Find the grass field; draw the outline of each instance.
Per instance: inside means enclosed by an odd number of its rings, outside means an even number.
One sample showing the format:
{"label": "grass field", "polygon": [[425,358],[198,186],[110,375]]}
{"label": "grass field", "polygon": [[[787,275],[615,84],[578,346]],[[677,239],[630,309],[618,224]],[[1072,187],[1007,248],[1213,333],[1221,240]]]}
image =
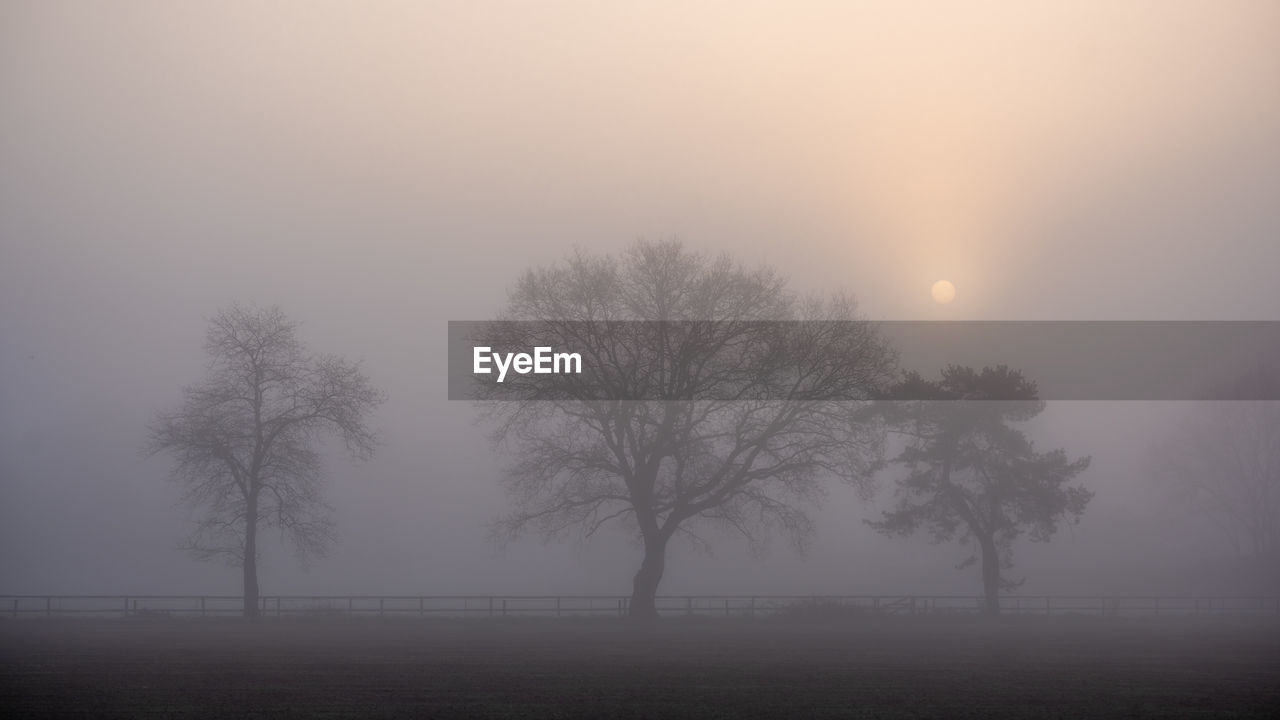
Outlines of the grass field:
{"label": "grass field", "polygon": [[23,620],[0,622],[0,706],[6,717],[284,717],[671,718],[692,717],[899,718],[932,717],[1272,717],[1280,708],[1280,622],[1275,618],[1085,618],[869,617],[810,620],[671,619],[647,627],[616,619],[477,619],[473,620],[265,619],[250,623],[231,619]]}

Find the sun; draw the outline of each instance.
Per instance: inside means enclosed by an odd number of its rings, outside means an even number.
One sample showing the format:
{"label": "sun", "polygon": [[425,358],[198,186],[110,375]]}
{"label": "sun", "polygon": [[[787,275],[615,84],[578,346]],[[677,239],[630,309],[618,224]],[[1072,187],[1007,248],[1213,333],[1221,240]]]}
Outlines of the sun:
{"label": "sun", "polygon": [[946,304],[951,302],[955,297],[956,290],[954,285],[950,281],[944,280],[939,280],[933,284],[931,291],[932,298],[939,304]]}

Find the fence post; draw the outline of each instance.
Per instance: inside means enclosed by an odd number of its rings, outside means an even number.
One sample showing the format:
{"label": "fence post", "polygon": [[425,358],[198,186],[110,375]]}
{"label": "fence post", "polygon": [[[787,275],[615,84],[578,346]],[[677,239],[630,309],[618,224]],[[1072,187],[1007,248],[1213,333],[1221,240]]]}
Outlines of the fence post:
{"label": "fence post", "polygon": [[281,599],[278,595],[275,599],[276,609],[276,613],[277,617],[281,617]]}
{"label": "fence post", "polygon": [[693,615],[693,598],[690,596],[686,596],[686,615]]}
{"label": "fence post", "polygon": [[424,612],[424,598],[420,596],[419,599],[419,616],[423,618]]}
{"label": "fence post", "polygon": [[46,615],[48,616],[52,614],[52,597],[46,597]]}
{"label": "fence post", "polygon": [[130,599],[126,596],[124,599],[124,605],[122,613],[122,617],[127,617],[129,614],[129,609]]}
{"label": "fence post", "polygon": [[494,613],[494,599],[491,595],[488,599],[488,614],[491,618]]}
{"label": "fence post", "polygon": [[728,617],[730,616],[730,602],[727,597],[724,601],[725,616]]}
{"label": "fence post", "polygon": [[201,615],[203,618],[206,614],[206,598],[203,596],[201,596],[200,601],[200,609]]}
{"label": "fence post", "polygon": [[16,619],[18,614],[19,599],[14,598],[12,605],[13,606],[12,613],[12,617]]}
{"label": "fence post", "polygon": [[353,598],[349,597],[348,598],[348,615],[353,614]]}
{"label": "fence post", "polygon": [[756,600],[753,595],[750,599],[750,617],[754,619],[755,615],[755,608]]}
{"label": "fence post", "polygon": [[501,604],[502,616],[506,618],[507,612],[507,598],[504,597]]}
{"label": "fence post", "polygon": [[561,598],[557,595],[556,602],[556,616],[559,617],[561,616]]}
{"label": "fence post", "polygon": [[385,598],[379,597],[379,605],[378,616],[383,618],[384,612],[384,608]]}

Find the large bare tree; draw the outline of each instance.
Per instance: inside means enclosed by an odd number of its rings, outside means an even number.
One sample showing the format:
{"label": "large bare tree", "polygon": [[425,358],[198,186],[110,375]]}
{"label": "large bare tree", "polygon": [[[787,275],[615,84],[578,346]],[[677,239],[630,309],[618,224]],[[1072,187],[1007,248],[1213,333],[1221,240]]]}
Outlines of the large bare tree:
{"label": "large bare tree", "polygon": [[322,467],[317,445],[326,432],[340,437],[353,457],[366,458],[372,454],[376,439],[366,424],[367,414],[384,400],[357,365],[336,356],[311,354],[296,336],[297,325],[276,308],[258,310],[232,306],[216,315],[209,324],[205,345],[210,361],[207,379],[184,389],[184,402],[178,410],[156,416],[146,452],[171,454],[175,462],[172,476],[184,486],[183,500],[202,514],[185,547],[199,559],[220,558],[243,568],[244,616],[258,615],[260,531],[275,528],[288,538],[300,560],[323,555],[333,539],[333,523],[323,497]]}
{"label": "large bare tree", "polygon": [[813,529],[806,508],[821,496],[825,479],[867,480],[879,462],[882,434],[855,399],[872,397],[893,375],[897,358],[871,323],[857,319],[852,300],[805,301],[788,292],[782,279],[769,270],[746,270],[726,258],[710,259],[688,251],[677,241],[637,242],[620,260],[577,253],[560,265],[528,271],[512,291],[504,315],[485,329],[491,346],[527,349],[542,346],[582,352],[582,375],[510,375],[501,386],[489,383],[494,401],[484,404],[496,425],[495,440],[515,455],[505,486],[516,509],[498,523],[499,533],[511,536],[533,529],[549,539],[573,531],[588,537],[611,520],[627,524],[643,544],[643,559],[633,581],[630,614],[646,619],[657,616],[655,598],[664,570],[668,544],[676,534],[705,543],[693,530],[698,522],[718,524],[743,534],[756,547],[771,530],[781,530],[801,547]]}

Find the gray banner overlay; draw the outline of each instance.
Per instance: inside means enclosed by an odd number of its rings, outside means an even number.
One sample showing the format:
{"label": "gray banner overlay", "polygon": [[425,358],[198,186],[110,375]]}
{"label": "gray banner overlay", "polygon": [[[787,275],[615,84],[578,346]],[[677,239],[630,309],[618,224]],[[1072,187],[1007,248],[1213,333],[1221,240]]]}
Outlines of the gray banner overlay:
{"label": "gray banner overlay", "polygon": [[[1280,400],[1280,321],[887,321],[860,323],[825,322],[824,332],[865,333],[869,327],[897,353],[900,367],[933,379],[949,364],[975,367],[1007,365],[1037,383],[1041,400]],[[537,322],[449,321],[448,326],[448,388],[450,400],[504,400],[561,399],[625,400],[726,399],[721,391],[673,396],[652,385],[637,393],[635,383],[612,383],[599,380],[620,367],[656,372],[680,356],[679,337],[698,337],[716,322]],[[516,373],[516,363],[510,362],[504,383],[497,383],[498,367],[491,354],[529,353],[526,370],[536,362],[534,344],[546,340],[542,369],[555,369],[550,353],[581,355],[581,373]],[[757,400],[782,400],[774,384],[755,386],[739,385],[734,398]],[[605,349],[592,339],[620,337],[627,357],[617,361],[616,348]],[[475,374],[475,347],[491,347],[486,364],[489,374]],[[793,332],[802,321],[756,324]],[[727,349],[717,361],[732,365],[736,349]],[[826,397],[809,399],[860,400],[867,397]],[[772,360],[785,370],[785,351],[781,359]]]}

